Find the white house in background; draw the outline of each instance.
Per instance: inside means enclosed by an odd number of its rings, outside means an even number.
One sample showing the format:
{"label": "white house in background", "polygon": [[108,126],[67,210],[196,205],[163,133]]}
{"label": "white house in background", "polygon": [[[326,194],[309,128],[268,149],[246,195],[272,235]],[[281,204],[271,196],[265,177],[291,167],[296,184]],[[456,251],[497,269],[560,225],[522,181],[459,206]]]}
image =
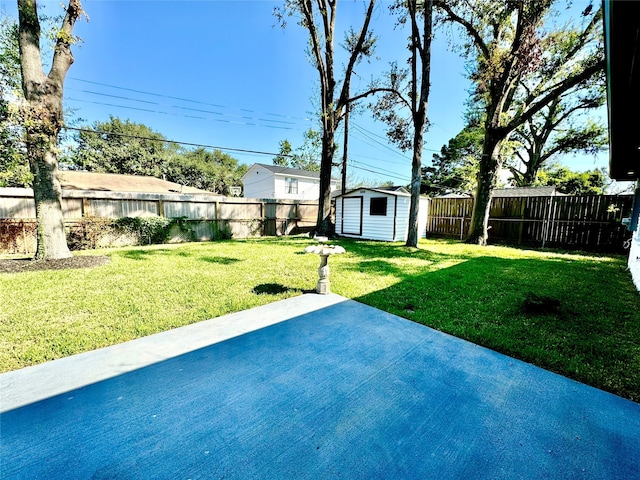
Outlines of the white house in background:
{"label": "white house in background", "polygon": [[[387,188],[360,188],[346,192],[337,196],[335,201],[336,215],[336,234],[346,237],[375,240],[390,241],[406,241],[408,232],[410,201],[411,196],[404,187],[389,187]],[[429,201],[427,197],[421,197],[419,208],[419,236],[423,239],[426,235],[426,226]]]}
{"label": "white house in background", "polygon": [[[265,164],[255,164],[251,166],[242,178],[245,198],[287,199],[292,200],[318,200],[320,190],[319,186],[320,180],[320,172],[309,171]],[[332,179],[331,186],[331,191],[336,190],[338,182]]]}

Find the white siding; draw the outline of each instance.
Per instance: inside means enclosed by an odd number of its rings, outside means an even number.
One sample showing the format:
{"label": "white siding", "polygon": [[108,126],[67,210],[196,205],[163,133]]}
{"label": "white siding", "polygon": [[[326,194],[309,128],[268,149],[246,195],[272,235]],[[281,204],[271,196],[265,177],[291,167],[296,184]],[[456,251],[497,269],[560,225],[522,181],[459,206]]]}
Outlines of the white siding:
{"label": "white siding", "polygon": [[[410,197],[367,190],[358,190],[337,199],[336,220],[336,229],[337,233],[347,237],[387,241],[405,241],[407,234]],[[370,215],[370,206],[371,198],[386,197],[387,201],[386,215]],[[360,199],[362,199],[362,235],[354,234],[360,220]],[[344,214],[341,210],[344,201]],[[395,238],[394,235],[394,218],[395,220]]]}
{"label": "white siding", "polygon": [[273,172],[259,165],[253,165],[243,177],[244,198],[276,198],[275,180],[275,176]]}
{"label": "white siding", "polygon": [[343,197],[338,200],[340,211],[338,216],[338,210],[336,213],[336,228],[339,229],[338,233],[345,236],[360,237],[362,228],[361,221],[362,196],[353,196],[351,197]]}
{"label": "white siding", "polygon": [[428,211],[430,203],[429,197],[420,197],[419,206],[419,238],[426,238],[427,230]]}
{"label": "white siding", "polygon": [[[632,276],[634,284],[639,291],[640,289],[640,231],[636,230],[633,234],[631,245],[629,253],[628,266]],[[640,224],[640,218],[639,221]]]}
{"label": "white siding", "polygon": [[[319,180],[314,180],[314,179],[283,175],[275,175],[275,196],[274,198],[292,200],[318,200],[319,196]],[[286,186],[286,178],[297,178],[298,182],[298,194],[293,194],[287,193]]]}

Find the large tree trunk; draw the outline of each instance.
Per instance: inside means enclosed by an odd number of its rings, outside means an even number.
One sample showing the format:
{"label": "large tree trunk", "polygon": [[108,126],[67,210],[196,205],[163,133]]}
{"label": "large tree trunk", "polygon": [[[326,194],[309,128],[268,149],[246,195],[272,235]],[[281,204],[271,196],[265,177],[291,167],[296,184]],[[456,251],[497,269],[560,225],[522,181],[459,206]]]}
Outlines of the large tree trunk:
{"label": "large tree trunk", "polygon": [[320,168],[320,185],[318,214],[316,228],[316,235],[329,236],[333,235],[333,224],[331,216],[331,177],[333,161],[335,150],[335,127],[333,122],[327,121],[324,124],[323,134],[322,157]]}
{"label": "large tree trunk", "polygon": [[475,196],[470,228],[466,243],[471,243],[483,246],[487,244],[488,234],[488,224],[493,190],[497,182],[502,163],[499,157],[499,138],[488,130],[485,135],[485,143],[481,160],[479,163],[478,184]]}
{"label": "large tree trunk", "polygon": [[407,240],[405,245],[411,247],[417,247],[419,238],[419,206],[421,179],[421,166],[423,135],[423,127],[418,131],[417,126],[415,138],[420,140],[419,147],[414,148],[412,167],[411,186],[411,197],[409,215]]}
{"label": "large tree trunk", "polygon": [[45,260],[67,258],[71,256],[67,243],[62,213],[61,200],[61,189],[58,177],[58,163],[56,150],[57,146],[57,134],[45,135],[41,133],[27,134],[27,147],[30,167],[34,177],[33,186],[37,225],[37,245],[35,259],[41,259]]}
{"label": "large tree trunk", "polygon": [[83,13],[79,0],[70,0],[61,28],[58,32],[51,69],[48,75],[43,72],[40,45],[40,28],[35,0],[18,0],[19,22],[19,40],[22,83],[25,99],[25,105],[23,111],[26,134],[26,144],[30,167],[34,177],[33,187],[37,221],[37,246],[35,259],[42,260],[67,258],[71,256],[67,243],[62,214],[61,201],[61,189],[58,177],[58,168],[57,145],[58,135],[63,124],[62,106],[64,77],[73,61],[70,46],[73,41],[72,30],[76,20]]}
{"label": "large tree trunk", "polygon": [[[412,26],[412,82],[413,98],[412,105],[414,130],[411,187],[411,196],[408,231],[406,246],[417,247],[419,239],[419,210],[420,198],[422,155],[424,140],[424,134],[427,118],[427,112],[430,87],[430,72],[432,29],[433,1],[427,0],[423,6],[422,46],[420,43],[420,30],[416,21],[417,13],[415,3],[408,3]],[[418,54],[420,62],[420,87],[419,96],[417,91],[418,77]]]}

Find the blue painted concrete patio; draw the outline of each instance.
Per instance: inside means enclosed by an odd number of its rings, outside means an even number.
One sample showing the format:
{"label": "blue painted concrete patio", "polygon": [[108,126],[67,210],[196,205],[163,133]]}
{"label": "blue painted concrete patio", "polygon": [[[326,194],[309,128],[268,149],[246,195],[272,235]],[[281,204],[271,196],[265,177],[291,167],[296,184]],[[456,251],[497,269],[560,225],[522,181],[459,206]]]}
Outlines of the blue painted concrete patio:
{"label": "blue painted concrete patio", "polygon": [[209,478],[242,479],[543,479],[640,479],[640,405],[336,295],[306,295],[112,347],[1,375],[1,437],[2,479],[142,478],[183,479]]}

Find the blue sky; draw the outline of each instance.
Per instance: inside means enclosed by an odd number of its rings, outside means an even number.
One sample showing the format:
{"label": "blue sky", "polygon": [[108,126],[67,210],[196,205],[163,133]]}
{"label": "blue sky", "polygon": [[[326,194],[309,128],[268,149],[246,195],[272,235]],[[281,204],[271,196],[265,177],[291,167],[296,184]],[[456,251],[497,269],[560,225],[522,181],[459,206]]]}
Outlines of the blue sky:
{"label": "blue sky", "polygon": [[[110,1],[88,0],[82,3],[91,21],[79,21],[74,32],[83,39],[82,45],[74,49],[75,60],[65,83],[65,104],[88,123],[107,120],[110,115],[145,124],[169,139],[224,148],[276,153],[281,140],[288,139],[294,147],[301,145],[303,132],[310,127],[318,128],[316,112],[318,86],[317,73],[308,61],[306,52],[307,32],[292,20],[286,29],[280,28],[272,12],[282,1]],[[428,113],[432,124],[427,134],[423,163],[429,164],[433,152],[438,150],[463,127],[464,104],[469,85],[464,76],[464,65],[458,55],[449,50],[441,33],[433,43],[432,82]],[[402,153],[385,139],[385,126],[373,120],[365,109],[351,118],[349,143],[350,178],[375,182],[390,180],[398,184],[409,183],[411,166],[410,153]],[[389,1],[381,1],[376,8],[371,28],[379,38],[375,61],[357,66],[352,91],[365,88],[373,75],[388,68],[390,61],[403,62],[407,54],[405,33],[393,27],[395,22],[388,12]],[[362,1],[343,0],[338,7],[339,28],[360,28],[364,9]],[[607,166],[607,153],[595,157],[566,157],[562,162],[577,171]],[[242,163],[271,163],[273,156],[229,150]],[[39,2],[51,16],[61,11],[60,1]],[[8,15],[15,15],[16,2],[0,1],[0,6]]]}

